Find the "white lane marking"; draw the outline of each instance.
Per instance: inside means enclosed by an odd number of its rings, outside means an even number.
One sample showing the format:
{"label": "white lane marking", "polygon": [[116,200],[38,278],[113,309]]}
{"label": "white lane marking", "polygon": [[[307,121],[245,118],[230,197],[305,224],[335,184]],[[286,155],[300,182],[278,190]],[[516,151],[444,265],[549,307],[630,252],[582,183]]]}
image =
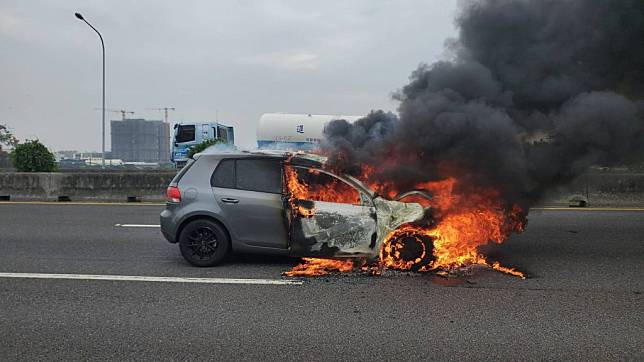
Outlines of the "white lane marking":
{"label": "white lane marking", "polygon": [[104,206],[165,206],[165,203],[151,202],[138,202],[134,203],[118,202],[99,202],[77,201],[67,202],[45,201],[0,201],[0,205],[42,205],[65,206],[75,205]]}
{"label": "white lane marking", "polygon": [[159,228],[160,226],[161,225],[149,224],[116,224],[113,226],[117,227],[130,228]]}
{"label": "white lane marking", "polygon": [[119,281],[156,282],[193,283],[216,284],[240,284],[263,285],[302,285],[304,281],[298,280],[262,279],[247,279],[225,278],[203,278],[181,277],[163,277],[141,276],[113,275],[68,274],[27,273],[12,273],[0,272],[0,278],[18,278],[41,279],[58,279],[81,280],[96,280]]}

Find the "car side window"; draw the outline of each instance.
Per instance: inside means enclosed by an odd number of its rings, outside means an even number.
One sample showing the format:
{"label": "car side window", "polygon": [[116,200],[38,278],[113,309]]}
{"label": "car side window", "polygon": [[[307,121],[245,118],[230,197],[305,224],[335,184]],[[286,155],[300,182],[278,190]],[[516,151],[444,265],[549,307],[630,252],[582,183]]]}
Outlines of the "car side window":
{"label": "car side window", "polygon": [[297,174],[299,183],[307,186],[307,200],[328,202],[343,203],[357,205],[363,205],[364,203],[358,190],[345,182],[337,178],[323,172],[313,169],[295,167]]}
{"label": "car side window", "polygon": [[226,159],[219,162],[211,178],[211,186],[215,187],[228,188],[235,188],[235,161],[231,159]]}
{"label": "car side window", "polygon": [[236,159],[236,189],[273,193],[282,193],[281,179],[281,161],[277,159]]}

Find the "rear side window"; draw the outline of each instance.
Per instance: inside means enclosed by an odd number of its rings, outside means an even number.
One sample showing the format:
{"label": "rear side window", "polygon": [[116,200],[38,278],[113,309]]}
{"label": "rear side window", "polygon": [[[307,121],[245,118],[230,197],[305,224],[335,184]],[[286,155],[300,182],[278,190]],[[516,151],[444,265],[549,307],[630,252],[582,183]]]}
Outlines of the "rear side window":
{"label": "rear side window", "polygon": [[281,193],[281,165],[279,160],[265,159],[240,159],[236,161],[236,188],[246,190],[274,193]]}
{"label": "rear side window", "polygon": [[212,176],[211,185],[215,187],[230,188],[235,188],[235,161],[228,159],[220,162]]}
{"label": "rear side window", "polygon": [[253,191],[272,193],[281,193],[282,189],[281,182],[282,178],[281,171],[281,160],[275,159],[228,159],[220,162],[213,174],[211,180],[211,185],[215,187],[230,188]]}

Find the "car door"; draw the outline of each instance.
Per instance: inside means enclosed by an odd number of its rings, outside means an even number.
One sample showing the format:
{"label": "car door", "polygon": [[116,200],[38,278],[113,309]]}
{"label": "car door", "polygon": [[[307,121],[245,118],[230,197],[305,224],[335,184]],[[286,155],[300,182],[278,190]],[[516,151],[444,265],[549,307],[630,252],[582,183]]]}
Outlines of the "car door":
{"label": "car door", "polygon": [[252,246],[256,246],[286,249],[288,244],[283,203],[281,194],[282,188],[281,158],[249,158],[247,159],[228,159],[220,161],[212,176],[211,183],[216,199],[236,241]]}
{"label": "car door", "polygon": [[378,252],[375,247],[377,238],[376,213],[372,201],[368,196],[340,178],[321,170],[297,166],[285,165],[285,206],[287,210],[291,255],[298,256],[344,257],[349,256],[375,256]]}

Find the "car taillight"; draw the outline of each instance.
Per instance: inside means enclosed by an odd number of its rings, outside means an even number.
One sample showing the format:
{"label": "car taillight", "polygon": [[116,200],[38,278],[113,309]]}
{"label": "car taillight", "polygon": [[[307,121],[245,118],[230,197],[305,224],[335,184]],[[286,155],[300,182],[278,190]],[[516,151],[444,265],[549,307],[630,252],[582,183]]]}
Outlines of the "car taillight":
{"label": "car taillight", "polygon": [[166,201],[174,203],[179,203],[181,200],[181,194],[179,188],[176,186],[169,186],[166,191]]}

